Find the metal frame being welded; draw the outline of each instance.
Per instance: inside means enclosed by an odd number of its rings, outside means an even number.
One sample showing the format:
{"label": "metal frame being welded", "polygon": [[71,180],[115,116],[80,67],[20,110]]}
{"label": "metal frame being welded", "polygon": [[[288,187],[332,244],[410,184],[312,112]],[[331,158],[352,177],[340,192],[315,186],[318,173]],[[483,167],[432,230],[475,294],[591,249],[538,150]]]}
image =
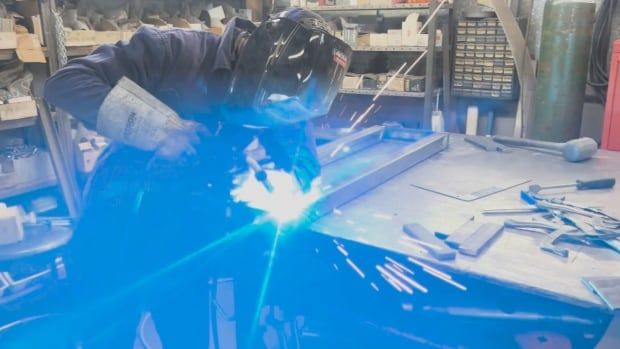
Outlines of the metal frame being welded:
{"label": "metal frame being welded", "polygon": [[[434,134],[426,131],[390,126],[375,126],[341,138],[321,146],[318,149],[318,157],[323,169],[323,186],[324,194],[312,211],[312,216],[318,218],[331,212],[335,209],[360,196],[410,168],[447,148],[449,144],[449,134]],[[385,160],[368,169],[357,172],[352,172],[346,180],[337,184],[329,182],[331,169],[343,166],[343,160],[373,146],[385,141],[390,141],[402,143],[402,148],[395,153],[387,154]]]}

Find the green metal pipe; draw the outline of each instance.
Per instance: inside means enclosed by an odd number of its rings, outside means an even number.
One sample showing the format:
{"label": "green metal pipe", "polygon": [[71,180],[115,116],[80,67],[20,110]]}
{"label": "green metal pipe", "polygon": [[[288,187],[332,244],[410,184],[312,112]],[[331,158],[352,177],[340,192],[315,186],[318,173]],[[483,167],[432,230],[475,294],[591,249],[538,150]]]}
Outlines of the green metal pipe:
{"label": "green metal pipe", "polygon": [[548,141],[562,142],[579,137],[580,133],[590,50],[595,10],[594,0],[549,0],[545,5],[535,101],[535,107],[532,134],[533,138]]}

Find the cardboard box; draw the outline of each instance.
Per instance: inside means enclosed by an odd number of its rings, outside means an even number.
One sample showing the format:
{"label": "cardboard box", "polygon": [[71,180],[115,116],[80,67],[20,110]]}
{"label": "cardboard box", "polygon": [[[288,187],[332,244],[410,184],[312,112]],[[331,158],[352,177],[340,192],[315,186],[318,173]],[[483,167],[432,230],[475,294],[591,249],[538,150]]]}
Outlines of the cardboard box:
{"label": "cardboard box", "polygon": [[393,91],[401,92],[405,91],[405,79],[403,76],[399,76],[395,77],[392,79],[393,75],[380,75],[378,78],[379,81],[378,88],[383,88],[384,85],[391,79],[393,80],[390,83],[386,88],[386,90]]}
{"label": "cardboard box", "polygon": [[104,44],[113,44],[119,41],[130,39],[133,34],[133,31],[103,31],[81,30],[71,31],[73,30],[65,30],[65,39],[68,47],[85,46],[92,46]]}
{"label": "cardboard box", "polygon": [[346,75],[343,80],[342,87],[342,88],[347,89],[359,89],[362,84],[363,76],[364,75]]}
{"label": "cardboard box", "polygon": [[384,6],[388,6],[392,5],[392,1],[390,0],[369,0],[370,4],[368,5],[379,7]]}
{"label": "cardboard box", "polygon": [[359,34],[357,37],[356,41],[356,45],[359,46],[370,46],[370,35],[368,34]]}
{"label": "cardboard box", "polygon": [[0,49],[15,49],[17,46],[17,34],[14,32],[0,32]]}
{"label": "cardboard box", "polygon": [[420,23],[418,25],[419,13],[412,13],[407,16],[405,20],[402,24],[402,45],[407,46],[416,46],[416,37],[418,33],[420,27]]}
{"label": "cardboard box", "polygon": [[388,45],[391,46],[402,46],[402,30],[397,30],[391,29],[389,30],[388,31]]}
{"label": "cardboard box", "polygon": [[4,104],[0,105],[0,121],[5,121],[22,119],[34,117],[38,115],[36,103],[34,100],[30,99],[30,100],[23,101],[15,103]]}
{"label": "cardboard box", "polygon": [[384,33],[370,33],[370,46],[388,46],[388,34]]}

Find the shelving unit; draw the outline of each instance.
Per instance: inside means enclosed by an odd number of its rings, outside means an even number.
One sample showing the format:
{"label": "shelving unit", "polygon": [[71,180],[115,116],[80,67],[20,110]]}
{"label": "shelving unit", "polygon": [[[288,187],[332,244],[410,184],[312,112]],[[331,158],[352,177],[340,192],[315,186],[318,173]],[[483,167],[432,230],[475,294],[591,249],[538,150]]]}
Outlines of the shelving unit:
{"label": "shelving unit", "polygon": [[[385,96],[394,96],[405,97],[420,98],[424,98],[426,94],[425,92],[408,92],[394,91],[386,90],[380,95]],[[377,94],[380,90],[368,89],[340,89],[339,92],[343,94],[371,95],[373,96]]]}
{"label": "shelving unit", "polygon": [[[376,52],[423,52],[428,48],[423,46],[352,46],[353,51],[358,51],[365,52],[363,51]],[[436,47],[437,50],[441,50],[441,47]]]}
{"label": "shelving unit", "polygon": [[33,116],[33,117],[17,119],[17,120],[0,121],[0,131],[4,131],[14,129],[20,128],[29,127],[36,125],[37,117],[38,116]]}
{"label": "shelving unit", "polygon": [[[314,11],[319,12],[324,12],[349,11],[372,10],[378,10],[382,11],[386,10],[430,10],[430,4],[418,3],[405,3],[403,4],[397,4],[377,6],[375,5],[365,5],[361,6],[355,5],[326,5],[322,6],[314,5],[309,5],[308,8]],[[448,4],[443,7],[446,8],[451,8]]]}
{"label": "shelving unit", "polygon": [[[428,33],[428,46],[352,46],[353,52],[380,52],[391,53],[400,52],[421,53],[426,51],[425,91],[437,91],[435,75],[436,71],[436,54],[442,54],[442,63],[443,95],[444,109],[449,110],[451,97],[450,92],[450,65],[450,52],[451,44],[450,25],[452,21],[452,7],[447,1],[439,10],[439,15],[450,16],[442,28],[443,36],[442,45],[437,48],[436,43],[437,16],[430,21],[427,27]],[[380,6],[370,5],[357,6],[353,5],[340,5],[318,6],[308,5],[309,9],[326,16],[344,15],[348,16],[377,15],[381,14],[387,17],[404,17],[413,12],[429,15],[439,6],[439,0],[430,0],[427,4],[412,3],[408,4],[397,4]],[[431,117],[436,93],[390,91],[386,91],[381,95],[424,99],[424,112],[422,120],[422,127],[431,129]],[[368,95],[375,95],[378,90],[356,89],[341,89],[340,93],[345,94]]]}

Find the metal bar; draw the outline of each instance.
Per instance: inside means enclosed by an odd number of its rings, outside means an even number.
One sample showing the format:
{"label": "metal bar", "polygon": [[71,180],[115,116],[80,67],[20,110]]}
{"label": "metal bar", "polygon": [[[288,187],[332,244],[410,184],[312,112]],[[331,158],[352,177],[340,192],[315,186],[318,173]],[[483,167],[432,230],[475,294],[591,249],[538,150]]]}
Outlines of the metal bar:
{"label": "metal bar", "polygon": [[55,6],[54,0],[40,0],[40,10],[44,41],[47,50],[48,66],[52,75],[60,66],[58,59],[57,44],[55,34],[54,36],[55,30],[53,14],[53,9]]}
{"label": "metal bar", "polygon": [[63,158],[62,148],[56,133],[48,106],[41,98],[37,98],[36,101],[40,116],[42,126],[50,153],[52,164],[60,185],[63,196],[71,218],[76,219],[78,218],[81,197],[79,188],[75,179],[74,174],[67,169],[66,164]]}
{"label": "metal bar", "polygon": [[504,0],[478,0],[478,3],[484,5],[494,8],[495,11],[504,29],[514,58],[518,76],[521,86],[521,96],[520,100],[521,106],[521,115],[516,115],[522,119],[516,124],[521,126],[522,130],[515,130],[515,134],[518,134],[527,138],[531,132],[531,125],[533,117],[533,104],[536,85],[536,81],[535,70],[530,58],[531,57],[524,37],[521,31],[518,23],[513,13]]}
{"label": "metal bar", "polygon": [[452,10],[449,10],[450,14],[448,18],[448,22],[442,26],[442,51],[443,59],[442,57],[443,81],[443,111],[446,122],[446,130],[450,132],[456,132],[456,120],[453,121],[451,109],[452,109],[451,102],[451,59],[450,61],[451,54],[450,47],[451,33],[449,29],[452,21]]}
{"label": "metal bar", "polygon": [[[426,129],[431,129],[431,118],[433,105],[435,84],[434,83],[435,55],[436,34],[437,20],[435,16],[428,22],[428,41],[426,63],[426,76],[425,87],[424,110],[422,127]],[[430,5],[430,9],[431,13],[438,7],[438,0],[431,0]]]}
{"label": "metal bar", "polygon": [[337,160],[375,144],[381,141],[382,135],[386,127],[384,126],[375,126],[356,132],[331,142],[319,147],[317,150],[319,162],[323,167]]}
{"label": "metal bar", "polygon": [[[408,169],[423,161],[447,148],[449,141],[449,136],[446,134],[433,134],[404,147],[397,153],[393,154],[384,163],[378,164],[373,168],[357,174],[349,180],[343,183],[329,189],[312,209],[312,216],[316,219],[331,212],[336,208],[358,197]],[[324,170],[329,169],[328,165]]]}

